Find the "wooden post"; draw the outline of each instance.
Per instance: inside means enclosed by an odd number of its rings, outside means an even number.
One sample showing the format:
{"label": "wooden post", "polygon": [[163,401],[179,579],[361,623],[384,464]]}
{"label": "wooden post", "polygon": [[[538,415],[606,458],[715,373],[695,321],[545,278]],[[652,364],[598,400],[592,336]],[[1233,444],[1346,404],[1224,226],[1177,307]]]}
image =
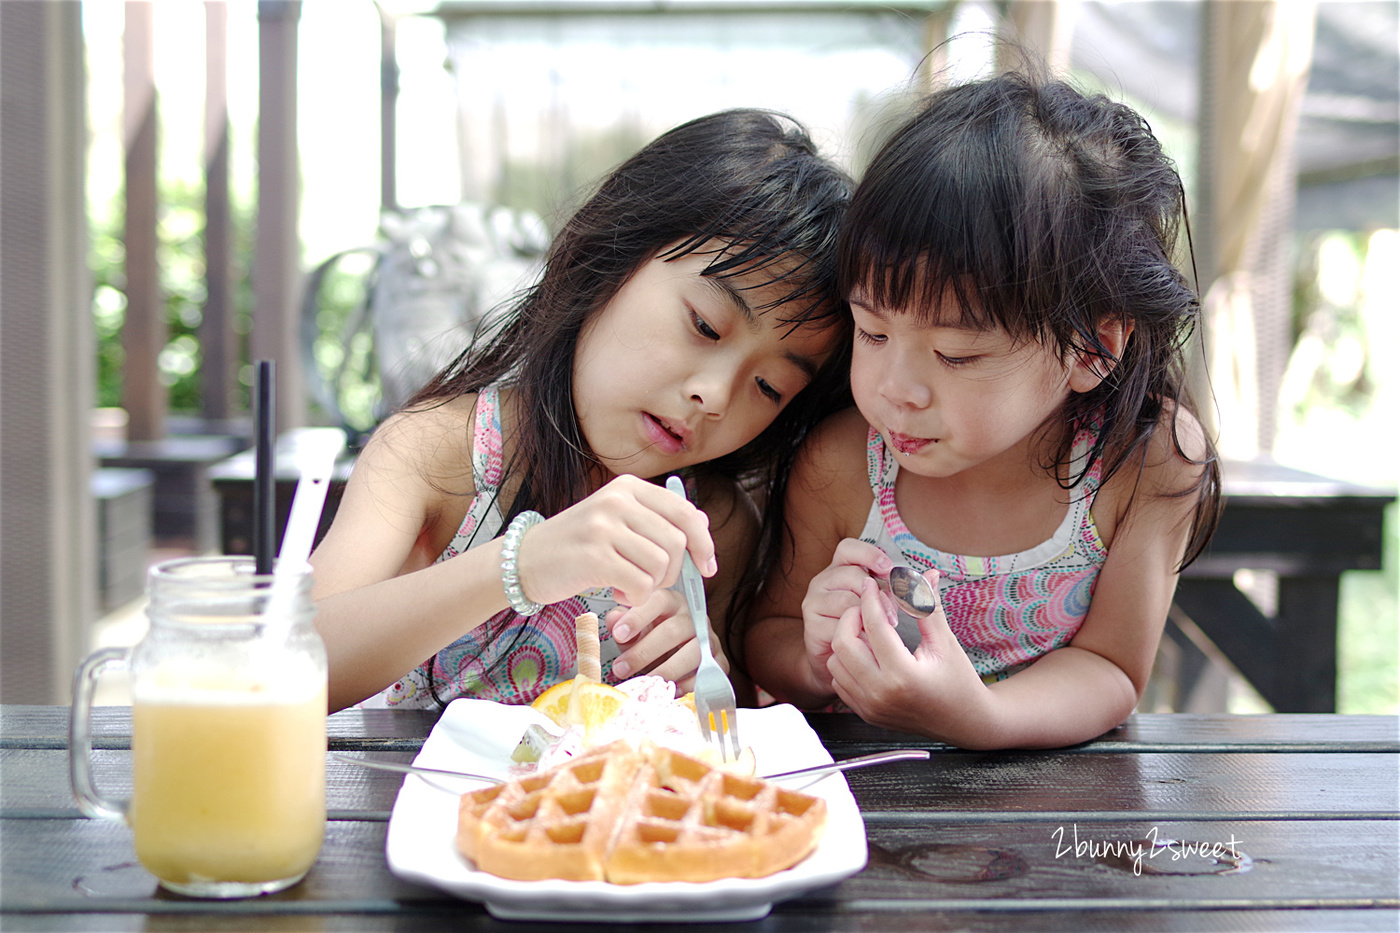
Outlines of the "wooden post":
{"label": "wooden post", "polygon": [[160,289],[157,256],[157,110],[153,57],[153,4],[147,0],[129,0],[125,5],[125,23],[123,41],[124,77],[125,193],[125,268],[127,305],[123,327],[123,403],[128,415],[127,440],[138,441],[158,440],[164,436],[168,397],[159,375],[159,356],[166,343],[168,335]]}
{"label": "wooden post", "polygon": [[208,422],[226,422],[238,407],[235,394],[240,356],[234,326],[235,310],[232,293],[232,223],[229,189],[229,126],[227,96],[227,3],[222,0],[206,0],[206,68],[204,168],[206,185],[205,200],[206,221],[204,234],[206,295],[200,331],[203,415]]}
{"label": "wooden post", "polygon": [[1290,230],[1296,190],[1294,141],[1311,59],[1315,6],[1310,0],[1208,0],[1203,4],[1197,200],[1193,226],[1207,329],[1205,367],[1196,373],[1199,382],[1206,372],[1217,403],[1219,443],[1222,454],[1240,460],[1272,452],[1277,394],[1291,342]]}
{"label": "wooden post", "polygon": [[1018,44],[1020,48],[998,46],[998,71],[1017,68],[1022,51],[1037,55],[1044,61],[1054,76],[1065,76],[1069,74],[1073,27],[1077,0],[1010,0],[1002,25],[1007,37]]}
{"label": "wooden post", "polygon": [[96,512],[90,486],[94,462],[90,429],[95,386],[95,356],[84,186],[87,140],[81,10],[80,3],[0,3],[0,191],[0,326],[0,562],[0,703],[67,704],[74,665],[86,653],[97,600]]}
{"label": "wooden post", "polygon": [[301,252],[297,228],[299,196],[296,131],[297,28],[301,5],[299,0],[260,0],[258,5],[260,72],[258,148],[258,214],[253,279],[255,305],[250,343],[251,358],[276,360],[278,376],[276,421],[281,431],[306,424],[307,405],[299,343],[298,318]]}
{"label": "wooden post", "polygon": [[377,3],[380,17],[381,31],[381,211],[395,210],[398,206],[396,188],[396,108],[399,91],[399,72],[396,56],[396,16]]}

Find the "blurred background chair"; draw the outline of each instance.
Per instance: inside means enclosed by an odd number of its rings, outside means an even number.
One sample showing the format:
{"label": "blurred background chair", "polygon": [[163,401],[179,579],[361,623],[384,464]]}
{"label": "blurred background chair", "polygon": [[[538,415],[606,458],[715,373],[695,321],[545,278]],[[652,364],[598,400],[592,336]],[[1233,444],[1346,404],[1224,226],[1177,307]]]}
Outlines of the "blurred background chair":
{"label": "blurred background chair", "polygon": [[384,212],[378,241],[370,245],[333,254],[310,272],[306,283],[300,314],[302,356],[310,398],[321,410],[322,420],[346,429],[352,445],[385,416],[399,409],[414,393],[467,346],[490,311],[504,305],[537,279],[550,238],[543,222],[534,212],[470,203]]}

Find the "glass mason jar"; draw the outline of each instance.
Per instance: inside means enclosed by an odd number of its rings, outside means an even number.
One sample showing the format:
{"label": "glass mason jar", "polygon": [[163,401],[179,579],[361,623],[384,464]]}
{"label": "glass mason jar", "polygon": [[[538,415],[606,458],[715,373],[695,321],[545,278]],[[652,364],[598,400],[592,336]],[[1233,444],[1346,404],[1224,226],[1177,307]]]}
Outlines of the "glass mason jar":
{"label": "glass mason jar", "polygon": [[[250,556],[175,559],[153,567],[148,576],[149,631],[134,648],[106,648],[86,658],[75,675],[69,765],[76,799],[87,816],[124,821],[132,828],[137,859],[168,889],[194,897],[227,898],[254,896],[280,890],[298,882],[316,859],[324,835],[327,674],[325,647],[313,627],[310,566],[259,576]],[[94,790],[91,765],[91,703],[97,680],[107,668],[129,669],[132,688],[132,798],[128,801],[109,801]]]}

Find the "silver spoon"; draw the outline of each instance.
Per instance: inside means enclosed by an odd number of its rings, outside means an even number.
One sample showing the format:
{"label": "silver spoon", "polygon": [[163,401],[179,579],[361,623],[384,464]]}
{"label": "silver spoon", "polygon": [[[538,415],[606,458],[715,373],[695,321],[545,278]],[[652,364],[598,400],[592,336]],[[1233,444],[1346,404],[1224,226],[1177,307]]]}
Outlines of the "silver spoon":
{"label": "silver spoon", "polygon": [[[927,759],[932,754],[926,749],[898,749],[775,774],[763,775],[765,779],[788,778],[801,775],[814,775],[855,769],[898,760]],[[504,783],[503,779],[459,771],[439,769],[356,758],[332,752],[330,756],[340,761],[372,769],[399,773],[418,774],[424,776],[466,778],[498,784]]]}
{"label": "silver spoon", "polygon": [[921,618],[930,615],[937,606],[936,598],[932,587],[926,578],[907,566],[897,565],[889,572],[888,585],[889,594],[901,609],[911,616]]}
{"label": "silver spoon", "polygon": [[351,757],[337,753],[330,753],[331,758],[370,769],[426,776],[464,778],[496,784],[506,783],[503,779],[495,777],[454,770],[439,769],[388,762],[375,761]]}

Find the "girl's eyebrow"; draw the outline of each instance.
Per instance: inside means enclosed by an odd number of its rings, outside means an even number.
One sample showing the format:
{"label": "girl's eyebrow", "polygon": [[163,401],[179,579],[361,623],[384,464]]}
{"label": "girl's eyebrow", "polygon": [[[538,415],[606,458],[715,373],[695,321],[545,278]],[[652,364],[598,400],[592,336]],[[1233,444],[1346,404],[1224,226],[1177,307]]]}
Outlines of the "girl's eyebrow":
{"label": "girl's eyebrow", "polygon": [[883,311],[878,307],[869,303],[863,296],[852,296],[848,298],[848,304],[884,322],[887,318]]}
{"label": "girl's eyebrow", "polygon": [[733,286],[724,278],[717,276],[702,276],[701,279],[708,289],[734,308],[745,320],[750,327],[754,327],[758,324],[756,315],[740,291]]}
{"label": "girl's eyebrow", "polygon": [[[755,330],[761,326],[759,319],[740,291],[723,278],[715,276],[702,276],[701,280],[709,290],[716,294],[739,314],[751,330]],[[804,373],[809,381],[814,381],[820,368],[815,361],[805,356],[790,351],[784,353],[784,357]]]}

